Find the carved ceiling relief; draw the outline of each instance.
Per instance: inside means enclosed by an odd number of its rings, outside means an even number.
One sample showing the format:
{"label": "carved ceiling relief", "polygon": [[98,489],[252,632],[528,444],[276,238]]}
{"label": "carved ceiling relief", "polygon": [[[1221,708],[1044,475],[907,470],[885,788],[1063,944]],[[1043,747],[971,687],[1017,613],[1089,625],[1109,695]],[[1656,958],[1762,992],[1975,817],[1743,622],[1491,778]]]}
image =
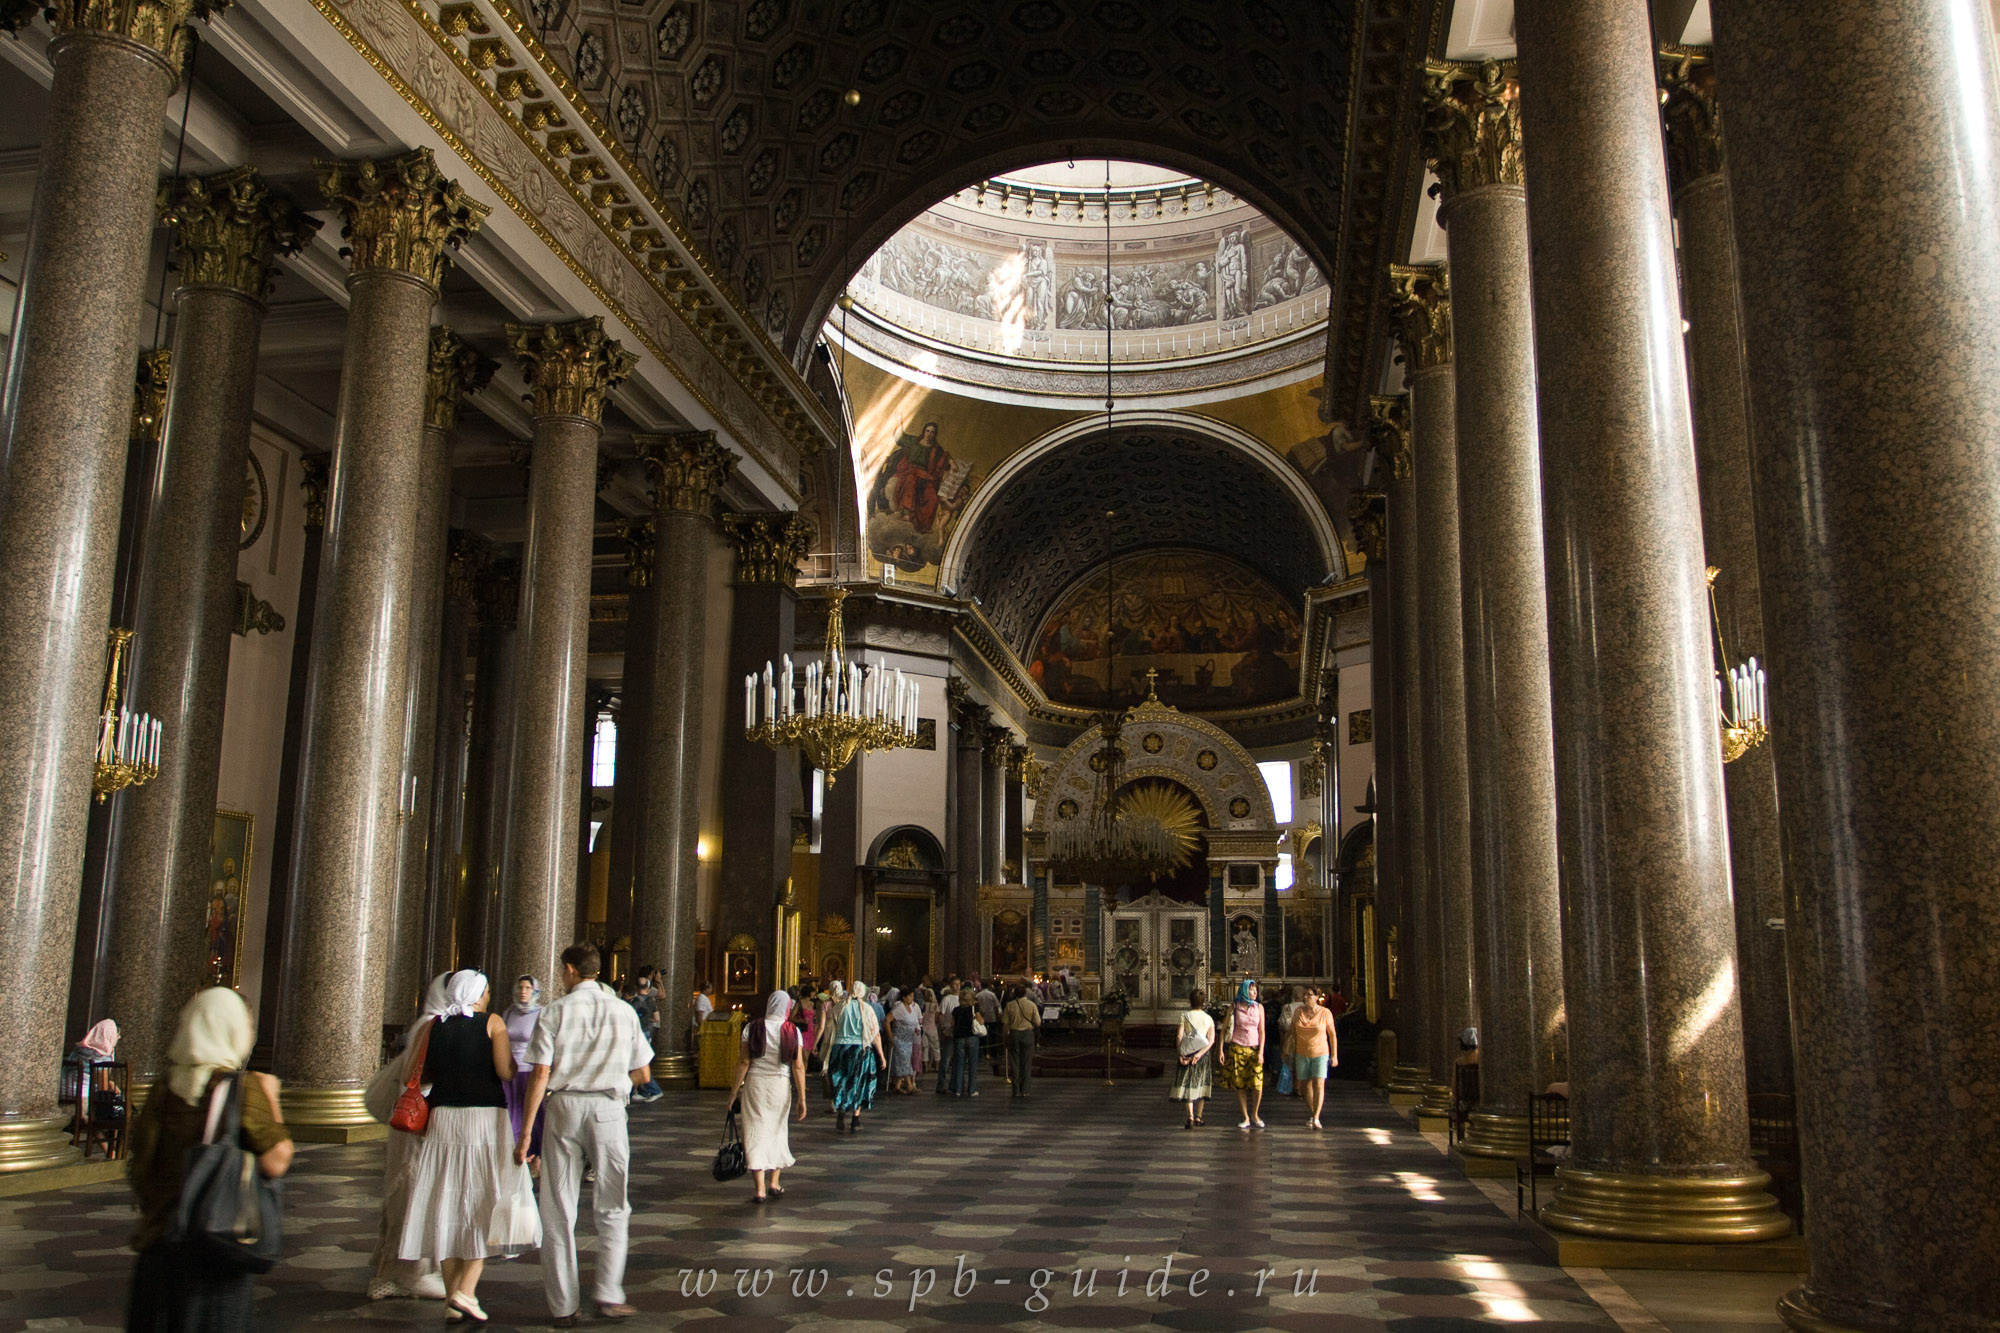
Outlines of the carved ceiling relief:
{"label": "carved ceiling relief", "polygon": [[1299,237],[1323,270],[1330,270],[1341,221],[1337,191],[1347,151],[1357,6],[1320,0],[1247,0],[1225,16],[1176,12],[1130,0],[675,0],[663,7],[628,0],[522,0],[545,46],[635,158],[657,172],[656,184],[775,340],[801,358],[816,331],[806,327],[852,268],[905,218],[1003,164],[1072,142],[1123,144],[1240,187]]}

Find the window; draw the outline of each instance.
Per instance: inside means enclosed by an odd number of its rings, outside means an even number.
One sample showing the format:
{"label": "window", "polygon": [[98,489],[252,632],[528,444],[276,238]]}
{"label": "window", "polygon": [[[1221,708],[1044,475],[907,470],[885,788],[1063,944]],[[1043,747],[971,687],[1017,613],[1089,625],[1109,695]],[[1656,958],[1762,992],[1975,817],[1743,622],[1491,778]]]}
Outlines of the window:
{"label": "window", "polygon": [[1280,854],[1275,874],[1274,885],[1277,890],[1282,891],[1290,889],[1294,883],[1293,862],[1290,854]]}
{"label": "window", "polygon": [[592,820],[589,825],[589,837],[586,851],[594,853],[598,835],[605,821]]}
{"label": "window", "polygon": [[1258,768],[1268,788],[1274,811],[1276,824],[1280,826],[1288,825],[1293,820],[1293,796],[1292,767],[1290,761],[1278,760],[1259,762]]}
{"label": "window", "polygon": [[612,787],[615,783],[617,736],[617,723],[610,712],[601,712],[596,719],[592,748],[592,787]]}

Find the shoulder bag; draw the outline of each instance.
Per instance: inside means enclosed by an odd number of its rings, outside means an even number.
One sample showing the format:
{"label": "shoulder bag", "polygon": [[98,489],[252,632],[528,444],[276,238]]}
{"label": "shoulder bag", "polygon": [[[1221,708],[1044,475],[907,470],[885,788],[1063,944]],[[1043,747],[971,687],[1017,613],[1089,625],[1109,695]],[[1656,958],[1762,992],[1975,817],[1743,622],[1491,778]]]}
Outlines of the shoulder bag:
{"label": "shoulder bag", "polygon": [[747,1173],[747,1157],[738,1126],[738,1114],[733,1103],[725,1118],[725,1133],[723,1141],[715,1155],[712,1167],[712,1175],[717,1182],[726,1182],[740,1178]]}
{"label": "shoulder bag", "polygon": [[427,1128],[429,1105],[420,1088],[430,1032],[438,1020],[434,1019],[419,1032],[410,1054],[409,1072],[404,1089],[399,1095],[389,1120],[390,1128],[418,1135],[423,1134]]}
{"label": "shoulder bag", "polygon": [[278,1180],[265,1177],[258,1167],[257,1154],[240,1145],[242,1074],[217,1075],[202,1141],[186,1151],[184,1183],[168,1226],[168,1240],[193,1248],[220,1267],[238,1273],[265,1273],[275,1266],[282,1253],[282,1186]]}

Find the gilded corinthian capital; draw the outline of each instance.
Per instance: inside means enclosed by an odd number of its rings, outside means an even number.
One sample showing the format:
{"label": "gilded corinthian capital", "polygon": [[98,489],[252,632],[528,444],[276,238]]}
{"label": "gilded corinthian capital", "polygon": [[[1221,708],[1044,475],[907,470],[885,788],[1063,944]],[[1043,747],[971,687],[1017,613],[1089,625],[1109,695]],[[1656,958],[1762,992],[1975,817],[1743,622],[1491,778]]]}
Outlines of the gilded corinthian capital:
{"label": "gilded corinthian capital", "polygon": [[532,410],[535,416],[574,416],[601,423],[604,400],[610,389],[625,379],[637,363],[637,357],[605,334],[601,317],[595,316],[557,323],[526,325],[508,323],[505,328],[509,349],[519,361],[530,383]]}
{"label": "gilded corinthian capital", "polygon": [[303,498],[303,521],[306,528],[324,528],[327,520],[327,500],[330,481],[330,455],[322,453],[302,456],[300,462],[300,482]]}
{"label": "gilded corinthian capital", "polygon": [[1386,559],[1385,493],[1379,490],[1355,490],[1349,495],[1348,516],[1356,547],[1368,564],[1378,563]]}
{"label": "gilded corinthian capital", "polygon": [[795,511],[761,513],[728,513],[723,516],[723,528],[737,549],[737,581],[748,584],[780,584],[789,587],[796,585],[799,563],[809,551],[815,533],[814,524]]}
{"label": "gilded corinthian capital", "polygon": [[1408,419],[1409,397],[1406,393],[1398,395],[1375,395],[1370,398],[1370,419],[1368,431],[1370,444],[1387,466],[1392,480],[1409,480],[1413,474],[1409,442]]}
{"label": "gilded corinthian capital", "polygon": [[1391,287],[1390,311],[1398,323],[1396,334],[1407,372],[1412,373],[1445,365],[1452,361],[1451,319],[1448,269],[1440,265],[1390,265]]}
{"label": "gilded corinthian capital", "polygon": [[1420,131],[1422,148],[1441,189],[1446,204],[1464,192],[1494,185],[1520,186],[1524,183],[1518,82],[1512,61],[1488,60],[1480,63],[1432,62],[1426,66],[1424,116]]}
{"label": "gilded corinthian capital", "polygon": [[391,157],[365,160],[321,160],[314,163],[325,200],[340,210],[352,275],[379,270],[406,274],[435,288],[441,281],[450,251],[476,231],[490,209],[466,196],[463,190],[440,172],[428,147]]}
{"label": "gilded corinthian capital", "polygon": [[685,431],[662,435],[635,435],[634,443],[653,483],[656,513],[679,512],[709,515],[718,492],[734,470],[737,460],[734,453],[715,442],[714,431]]}
{"label": "gilded corinthian capital", "polygon": [[497,363],[463,341],[452,328],[440,325],[431,329],[426,386],[426,425],[448,432],[455,428],[459,409],[464,399],[483,390],[497,369]]}
{"label": "gilded corinthian capital", "polygon": [[160,55],[177,76],[186,58],[187,22],[192,18],[208,19],[226,9],[232,0],[0,0],[0,30],[15,32],[30,24],[38,13],[46,16],[58,35],[76,31],[100,33],[133,41]]}
{"label": "gilded corinthian capital", "polygon": [[656,521],[651,518],[626,521],[619,527],[618,535],[626,550],[626,580],[629,586],[639,588],[648,587],[651,581],[656,543]]}
{"label": "gilded corinthian capital", "polygon": [[181,287],[221,285],[256,299],[265,295],[281,257],[295,252],[310,240],[322,224],[283,197],[270,192],[255,167],[244,166],[216,175],[173,179],[162,185],[157,199],[162,221],[173,230],[174,255]]}
{"label": "gilded corinthian capital", "polygon": [[131,439],[157,443],[160,439],[171,369],[171,351],[163,348],[140,353],[134,387],[134,402],[130,433]]}
{"label": "gilded corinthian capital", "polygon": [[1706,47],[1667,47],[1658,54],[1668,169],[1674,194],[1697,181],[1719,173],[1723,167],[1722,120],[1716,97],[1716,76]]}

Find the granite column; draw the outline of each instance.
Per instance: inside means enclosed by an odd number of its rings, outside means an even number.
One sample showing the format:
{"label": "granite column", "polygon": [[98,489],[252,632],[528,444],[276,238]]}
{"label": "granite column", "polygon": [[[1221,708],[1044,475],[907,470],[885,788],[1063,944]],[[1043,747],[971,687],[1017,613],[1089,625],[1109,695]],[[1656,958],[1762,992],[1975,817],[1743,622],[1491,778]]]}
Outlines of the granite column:
{"label": "granite column", "polygon": [[1387,532],[1392,716],[1378,749],[1391,750],[1390,786],[1377,797],[1391,816],[1392,845],[1387,849],[1398,891],[1395,944],[1388,965],[1395,975],[1397,1063],[1388,1091],[1399,1104],[1414,1104],[1443,1073],[1446,1060],[1437,1048],[1432,1024],[1440,969],[1427,873],[1421,660],[1420,525],[1409,435],[1409,397],[1379,397],[1371,403],[1371,432],[1378,454],[1387,461],[1384,510]]}
{"label": "granite column", "polygon": [[[1754,657],[1767,662],[1764,637],[1735,248],[1712,64],[1689,49],[1662,59],[1669,174],[1678,218],[1678,233],[1704,546],[1707,563],[1720,571],[1712,585],[1718,632],[1734,666]],[[1745,751],[1724,768],[1747,1090],[1752,1094],[1793,1091],[1792,1041],[1784,933],[1771,925],[1786,916],[1774,747],[1762,744]]]}
{"label": "granite column", "polygon": [[470,650],[477,580],[491,554],[484,540],[462,530],[450,533],[439,625],[434,692],[430,825],[422,971],[427,978],[453,966],[455,929],[464,876],[464,841],[469,750],[470,699],[465,666]]}
{"label": "granite column", "polygon": [[511,557],[489,561],[480,573],[476,601],[479,623],[475,638],[475,669],[467,759],[464,851],[466,868],[457,900],[454,966],[493,969],[499,956],[502,884],[509,843],[513,729],[520,672],[518,646],[519,562]]}
{"label": "granite column", "polygon": [[1465,678],[1459,563],[1457,457],[1449,279],[1442,266],[1392,267],[1391,281],[1410,400],[1410,432],[1419,543],[1415,570],[1422,611],[1418,641],[1421,678],[1425,856],[1436,969],[1431,997],[1432,1076],[1420,1112],[1435,1115],[1448,1114],[1457,1035],[1479,1023],[1473,995],[1473,901],[1466,747]]}
{"label": "granite column", "polygon": [[985,861],[982,834],[985,730],[990,720],[990,710],[968,698],[961,678],[953,677],[947,688],[952,697],[956,745],[952,795],[951,859],[956,873],[949,912],[950,936],[943,970],[965,976],[978,968],[978,893]]}
{"label": "granite column", "polygon": [[[1374,769],[1366,800],[1355,804],[1360,812],[1373,806],[1373,930],[1357,937],[1353,962],[1358,981],[1350,995],[1368,1020],[1395,1033],[1399,1032],[1396,1004],[1388,993],[1388,938],[1401,922],[1401,865],[1391,849],[1394,834],[1392,812],[1383,796],[1390,788],[1396,757],[1391,738],[1394,680],[1391,573],[1387,562],[1385,493],[1380,488],[1391,464],[1397,432],[1387,432],[1392,442],[1387,452],[1372,447],[1366,477],[1369,488],[1352,493],[1348,516],[1355,545],[1364,557],[1371,618],[1369,711]],[[1384,1067],[1379,1056],[1373,1080],[1381,1087],[1393,1080],[1394,1064]],[[1338,831],[1342,817],[1337,804],[1327,828]],[[1337,858],[1340,839],[1336,836],[1328,855]]]}
{"label": "granite column", "polygon": [[510,769],[509,839],[503,874],[499,969],[490,976],[560,977],[559,953],[574,941],[579,797],[586,730],[585,699],[599,442],[605,397],[634,367],[637,358],[605,334],[601,316],[557,323],[507,326],[509,351],[519,360],[529,382],[535,426],[527,534],[521,564],[517,637],[518,671]]}
{"label": "granite column", "polygon": [[1464,1156],[1507,1162],[1527,1152],[1527,1097],[1567,1077],[1545,583],[1527,225],[1517,85],[1511,68],[1490,60],[1481,65],[1434,64],[1428,72],[1424,145],[1444,195],[1441,209],[1454,281],[1453,328],[1458,434],[1458,505],[1477,1006],[1480,1018],[1480,1102],[1460,1147]]}
{"label": "granite column", "polygon": [[[630,931],[634,964],[656,964],[663,970],[661,1030],[677,1036],[690,1030],[701,829],[702,716],[708,637],[708,569],[715,536],[713,516],[717,500],[736,463],[735,455],[716,443],[710,431],[640,438],[639,451],[653,482],[650,641],[641,652],[648,671],[645,711],[637,736],[643,784],[634,838]],[[657,1076],[685,1085],[693,1074],[677,1043],[658,1055]],[[724,721],[725,748],[743,733]]]}
{"label": "granite column", "polygon": [[1808,1278],[1779,1308],[1795,1329],[2000,1330],[2000,1125],[1987,1053],[2000,1026],[2000,760],[1992,740],[2000,686],[1991,664],[2000,648],[1994,593],[2000,577],[2000,211],[1995,31],[1978,4],[1740,2],[1716,7],[1716,37],[1750,397],[1759,562],[1789,906],[1785,914],[1805,1191],[1809,1201]]}
{"label": "granite column", "polygon": [[[136,0],[123,6],[59,6],[48,54],[53,70],[27,246],[0,407],[0,575],[11,594],[0,602],[0,676],[9,686],[0,717],[0,805],[9,815],[0,843],[0,992],[10,996],[18,1019],[0,1045],[0,1172],[71,1162],[57,1105],[58,1070],[107,656],[106,635],[131,405],[131,382],[152,230],[163,111],[181,65],[192,0]],[[11,25],[27,21],[36,7],[18,4],[7,11]]]}
{"label": "granite column", "polygon": [[448,328],[440,325],[430,332],[417,522],[411,567],[404,773],[398,807],[400,856],[391,945],[385,970],[384,1023],[399,1024],[414,1020],[427,978],[426,924],[432,901],[432,839],[436,826],[441,660],[446,578],[449,558],[452,456],[461,401],[484,388],[497,366]]}
{"label": "granite column", "polygon": [[147,492],[146,545],[139,565],[127,692],[131,708],[159,718],[174,744],[163,746],[157,777],[121,797],[113,813],[105,914],[109,1016],[118,1022],[133,1084],[142,1089],[160,1076],[181,1004],[203,985],[235,983],[219,956],[211,957],[205,919],[210,895],[213,828],[242,523],[244,478],[264,295],[279,259],[308,240],[319,224],[267,190],[255,169],[240,168],[218,176],[172,181],[163,192],[178,274],[172,364],[161,445]]}
{"label": "granite column", "polygon": [[[723,848],[713,939],[749,938],[755,941],[763,991],[777,987],[787,960],[780,957],[776,913],[791,872],[794,814],[802,810],[800,780],[806,767],[799,751],[750,741],[737,721],[742,715],[741,680],[770,662],[779,667],[795,641],[798,599],[794,589],[799,563],[811,548],[811,522],[791,511],[726,514],[723,527],[735,548],[736,562],[730,631],[730,672],[722,706],[726,711],[722,792]],[[826,774],[837,786],[838,772]]]}
{"label": "granite column", "polygon": [[1696,484],[1651,33],[1646,9],[1620,0],[1524,0],[1516,9],[1524,141],[1537,146],[1528,188],[1548,599],[1566,993],[1570,1032],[1573,1150],[1543,1217],[1552,1227],[1617,1239],[1698,1243],[1763,1240],[1789,1231],[1750,1155],[1734,958],[1734,923]]}
{"label": "granite column", "polygon": [[982,812],[982,884],[997,885],[1006,882],[1004,864],[1006,851],[1005,784],[1005,768],[1012,736],[1007,727],[995,725],[986,730],[981,792]]}
{"label": "granite column", "polygon": [[626,522],[621,533],[627,552],[625,576],[628,594],[623,673],[617,708],[618,738],[609,836],[606,916],[604,943],[607,953],[623,950],[629,958],[633,947],[635,884],[649,811],[647,758],[652,694],[656,672],[654,648],[656,590],[652,582],[656,526],[653,517]]}
{"label": "granite column", "polygon": [[474,231],[487,212],[439,172],[427,148],[384,160],[320,162],[320,188],[342,214],[351,258],[348,320],[306,702],[275,1066],[286,1083],[285,1111],[297,1134],[338,1138],[375,1124],[362,1104],[362,1086],[380,1062],[383,984],[398,861],[397,816],[402,773],[409,633],[408,605],[416,544],[430,317],[450,249]]}

